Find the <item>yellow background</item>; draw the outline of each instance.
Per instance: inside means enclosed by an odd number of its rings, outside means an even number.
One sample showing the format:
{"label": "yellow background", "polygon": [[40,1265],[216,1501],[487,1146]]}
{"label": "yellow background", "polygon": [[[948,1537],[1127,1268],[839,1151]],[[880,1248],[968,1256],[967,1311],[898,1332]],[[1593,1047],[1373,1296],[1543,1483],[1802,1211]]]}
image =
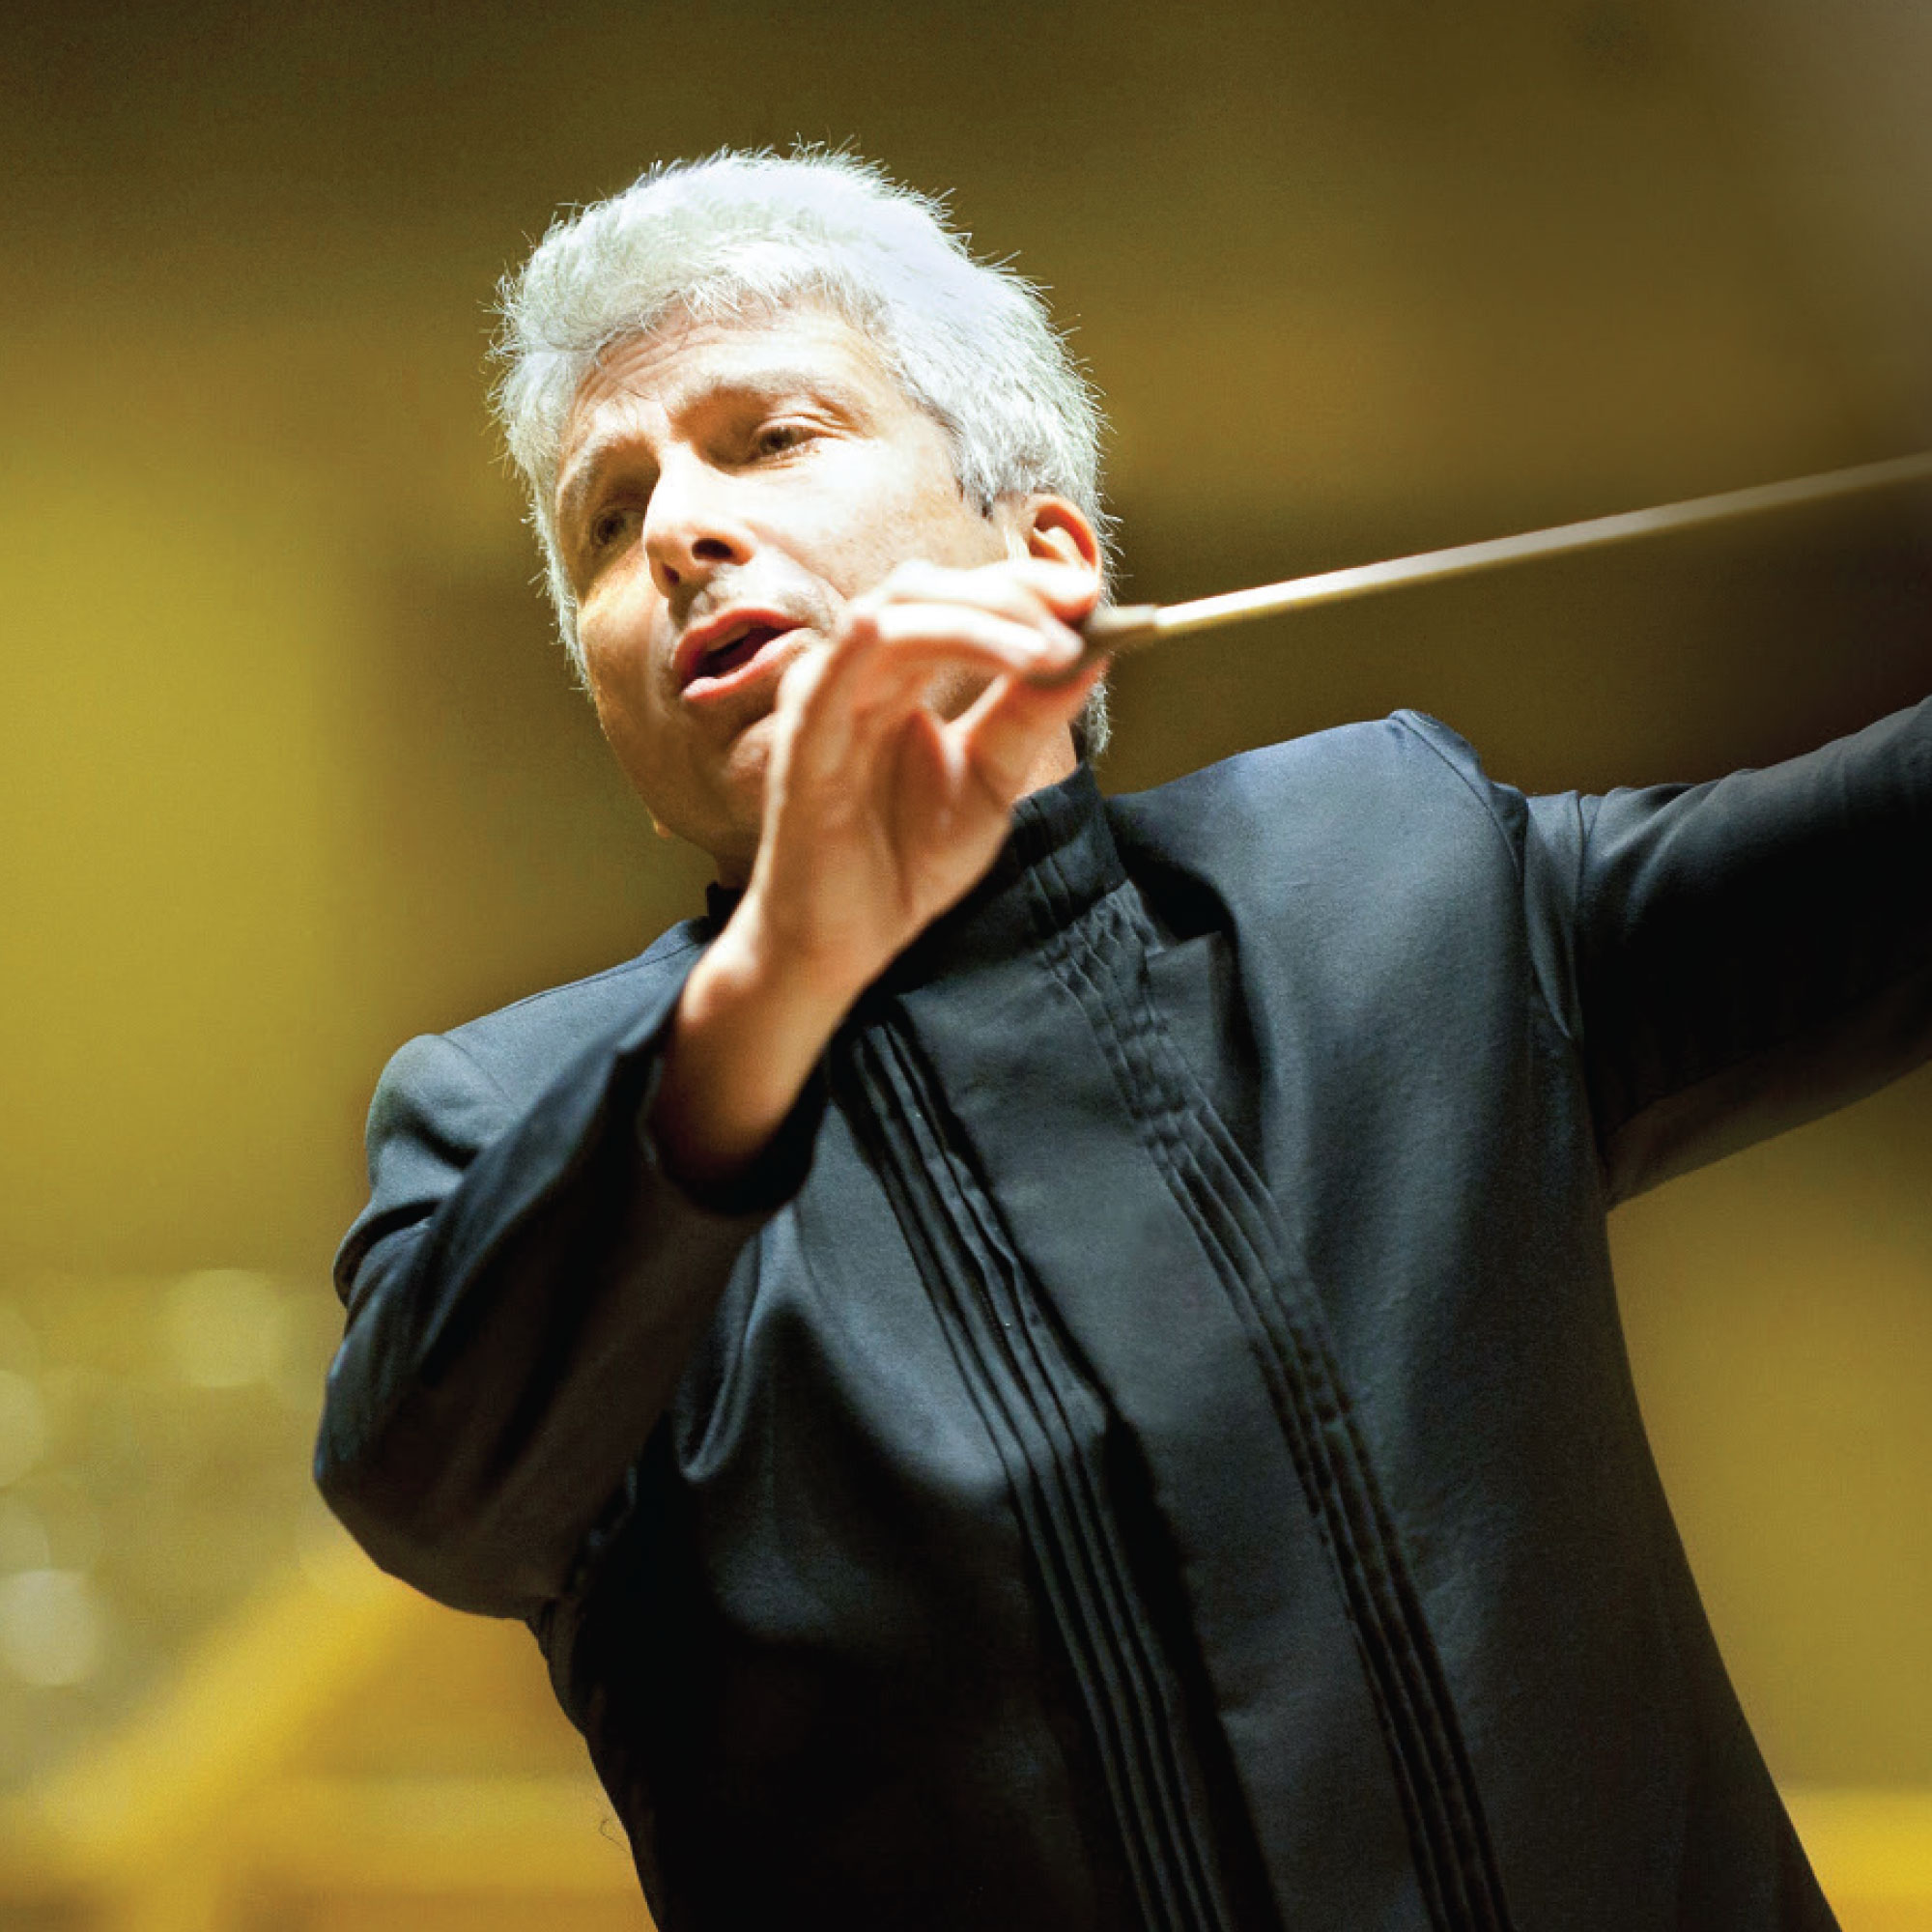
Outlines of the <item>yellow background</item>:
{"label": "yellow background", "polygon": [[[302,1461],[330,1328],[328,1252],[359,1200],[359,1117],[382,1061],[401,1039],[630,953],[693,904],[702,867],[650,839],[564,675],[480,397],[488,292],[560,203],[612,190],[652,158],[732,143],[846,138],[954,205],[980,244],[1043,281],[1110,400],[1129,598],[1166,599],[1932,444],[1932,17],[1877,0],[1534,5],[1215,3],[1189,9],[597,6],[15,11],[0,58],[0,1926],[635,1924],[627,1862],[521,1632],[465,1623],[364,1577],[303,1501]],[[1742,1695],[1849,1926],[1932,1923],[1932,1092],[1923,1074],[1835,1119],[1666,1189],[1618,1215],[1614,1231],[1643,1399],[1686,1539]],[[1782,755],[1932,691],[1932,505],[1922,494],[1390,598],[1124,666],[1108,786],[1125,790],[1293,731],[1417,703],[1461,728],[1501,777],[1535,789],[1696,778]]]}

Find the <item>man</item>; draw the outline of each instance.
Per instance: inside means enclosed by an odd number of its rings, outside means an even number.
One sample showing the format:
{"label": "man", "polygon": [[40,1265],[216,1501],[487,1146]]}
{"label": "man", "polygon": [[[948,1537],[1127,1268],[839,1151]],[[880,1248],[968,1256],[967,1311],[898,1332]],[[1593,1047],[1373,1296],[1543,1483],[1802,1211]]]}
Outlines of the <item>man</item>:
{"label": "man", "polygon": [[659,1922],[679,1927],[1819,1927],[1832,1923],[1724,1678],[1644,1445],[1609,1285],[1604,1212],[1615,1199],[1903,1071],[1932,1044],[1932,706],[1785,767],[1690,790],[1523,800],[1439,725],[1409,714],[1252,754],[1143,797],[1103,803],[1075,746],[1103,726],[1072,631],[1102,589],[1093,408],[1028,290],[969,260],[927,207],[851,160],[726,158],[660,173],[553,230],[509,293],[502,405],[562,616],[611,746],[659,824],[716,858],[711,907],[627,965],[402,1050],[371,1114],[373,1194],[339,1261],[350,1319],[317,1453],[325,1492],[378,1561],[457,1606],[529,1619],[626,1828]]}

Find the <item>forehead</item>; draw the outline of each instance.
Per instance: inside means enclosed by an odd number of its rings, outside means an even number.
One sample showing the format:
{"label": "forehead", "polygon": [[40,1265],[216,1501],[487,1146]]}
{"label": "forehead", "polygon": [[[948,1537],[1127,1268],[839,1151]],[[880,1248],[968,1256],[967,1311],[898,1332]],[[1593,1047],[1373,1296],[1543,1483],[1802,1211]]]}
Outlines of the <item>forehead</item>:
{"label": "forehead", "polygon": [[875,420],[910,409],[887,364],[868,340],[843,319],[818,308],[804,307],[739,321],[710,322],[685,318],[612,344],[598,358],[578,386],[566,423],[563,451],[566,463],[592,438],[623,426],[668,428],[715,402],[798,393],[844,406]]}

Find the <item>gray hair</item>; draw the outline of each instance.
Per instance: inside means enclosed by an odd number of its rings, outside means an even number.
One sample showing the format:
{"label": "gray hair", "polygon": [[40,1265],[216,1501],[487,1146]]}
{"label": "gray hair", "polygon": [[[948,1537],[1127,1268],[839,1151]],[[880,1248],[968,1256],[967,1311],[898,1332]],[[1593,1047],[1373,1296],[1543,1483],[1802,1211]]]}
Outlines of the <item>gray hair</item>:
{"label": "gray hair", "polygon": [[[493,350],[502,373],[492,397],[513,461],[524,478],[563,641],[581,679],[584,665],[554,523],[554,494],[566,422],[580,383],[612,343],[650,332],[673,315],[726,321],[800,298],[819,303],[867,334],[909,398],[947,432],[960,491],[986,515],[1005,497],[1043,491],[1067,497],[1091,519],[1108,558],[1112,527],[1100,496],[1098,447],[1102,419],[1096,396],[1051,322],[1039,292],[1004,264],[977,262],[936,200],[895,184],[879,168],[849,154],[803,150],[790,156],[725,151],[701,161],[659,164],[619,194],[561,216],[499,292],[502,326]],[[1076,732],[1084,753],[1097,756],[1108,737],[1104,687],[1096,688]]]}

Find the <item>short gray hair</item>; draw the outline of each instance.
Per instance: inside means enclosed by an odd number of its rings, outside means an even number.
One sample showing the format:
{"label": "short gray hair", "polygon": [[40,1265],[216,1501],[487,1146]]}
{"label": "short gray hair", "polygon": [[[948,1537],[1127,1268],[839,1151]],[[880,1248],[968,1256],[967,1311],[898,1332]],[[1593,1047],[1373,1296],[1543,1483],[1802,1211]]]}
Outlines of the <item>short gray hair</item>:
{"label": "short gray hair", "polygon": [[[1002,498],[1042,491],[1067,497],[1091,519],[1110,557],[1112,526],[1100,496],[1098,446],[1103,421],[1096,395],[1052,323],[1040,294],[1007,265],[976,261],[936,200],[895,183],[879,168],[851,155],[806,149],[789,156],[724,151],[704,160],[656,165],[621,193],[558,217],[521,270],[503,281],[495,355],[501,373],[492,397],[513,460],[525,480],[562,639],[581,678],[584,670],[573,597],[556,540],[554,496],[565,426],[580,383],[612,343],[650,332],[672,315],[724,321],[801,298],[821,304],[868,335],[907,395],[947,432],[960,490],[987,515]],[[1081,722],[1081,750],[1097,756],[1107,738],[1104,688],[1097,689]]]}

